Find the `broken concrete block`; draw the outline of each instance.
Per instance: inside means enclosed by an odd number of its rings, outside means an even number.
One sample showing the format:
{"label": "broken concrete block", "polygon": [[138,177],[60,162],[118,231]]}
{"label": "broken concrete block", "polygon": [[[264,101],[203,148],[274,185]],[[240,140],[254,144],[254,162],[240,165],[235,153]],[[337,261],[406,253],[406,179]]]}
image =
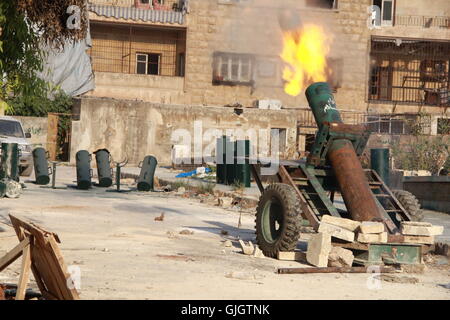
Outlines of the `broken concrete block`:
{"label": "broken concrete block", "polygon": [[434,244],[434,236],[421,236],[405,235],[404,238],[404,243],[427,244]]}
{"label": "broken concrete block", "polygon": [[323,223],[325,223],[341,227],[348,230],[353,231],[353,232],[357,230],[361,223],[358,221],[356,221],[349,219],[344,218],[336,217],[329,215],[323,215],[321,221]]}
{"label": "broken concrete block", "polygon": [[351,231],[338,226],[332,225],[327,223],[321,222],[319,226],[318,232],[325,233],[327,233],[336,238],[351,242],[353,242],[355,237],[355,233]]}
{"label": "broken concrete block", "polygon": [[186,192],[186,188],[184,187],[179,187],[177,190],[177,194],[184,194]]}
{"label": "broken concrete block", "polygon": [[252,255],[254,253],[255,249],[253,244],[250,240],[246,245],[245,242],[241,240],[239,240],[239,242],[241,246],[242,250],[245,255]]}
{"label": "broken concrete block", "polygon": [[223,242],[223,246],[226,247],[232,247],[233,245],[231,241],[229,240],[227,240]]}
{"label": "broken concrete block", "polygon": [[332,248],[329,255],[328,264],[329,267],[351,267],[353,263],[354,257],[353,252],[350,250],[344,248],[338,247],[332,247]]}
{"label": "broken concrete block", "polygon": [[388,237],[387,232],[381,232],[383,233],[375,234],[367,234],[359,233],[357,237],[357,241],[363,243],[387,243],[387,239]]}
{"label": "broken concrete block", "polygon": [[328,257],[331,250],[331,235],[327,233],[319,233],[312,236],[308,243],[308,247],[306,256],[307,262],[317,267],[327,267],[328,263]]}
{"label": "broken concrete block", "polygon": [[278,260],[293,261],[305,261],[306,259],[306,253],[301,251],[295,251],[283,252],[279,251],[277,256]]}
{"label": "broken concrete block", "polygon": [[380,222],[365,221],[361,223],[360,228],[360,232],[364,234],[377,234],[381,233],[385,231],[385,226],[384,224]]}
{"label": "broken concrete block", "polygon": [[218,199],[218,205],[222,207],[231,207],[231,206],[233,202],[233,198],[229,197],[221,197],[219,198]]}
{"label": "broken concrete block", "polygon": [[401,233],[404,235],[428,236],[432,236],[441,235],[443,234],[444,228],[443,226],[419,226],[407,224],[402,223],[401,229]]}
{"label": "broken concrete block", "polygon": [[263,253],[259,248],[258,246],[255,246],[253,254],[253,257],[259,258],[263,258],[265,257]]}

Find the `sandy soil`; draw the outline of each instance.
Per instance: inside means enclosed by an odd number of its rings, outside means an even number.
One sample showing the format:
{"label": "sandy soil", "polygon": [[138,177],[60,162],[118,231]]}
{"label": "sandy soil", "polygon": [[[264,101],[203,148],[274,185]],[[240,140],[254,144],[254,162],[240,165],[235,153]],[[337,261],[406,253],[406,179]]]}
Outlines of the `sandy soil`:
{"label": "sandy soil", "polygon": [[[194,199],[186,199],[162,193],[115,193],[96,188],[89,191],[81,191],[70,188],[63,190],[52,190],[27,183],[28,187],[19,199],[0,199],[0,256],[17,244],[17,240],[9,224],[8,213],[10,212],[28,219],[58,234],[62,242],[60,246],[67,264],[78,267],[81,272],[81,286],[80,291],[82,299],[450,299],[450,290],[440,285],[450,284],[450,270],[447,257],[436,257],[436,266],[428,266],[425,274],[407,274],[420,279],[418,284],[380,282],[381,287],[371,288],[371,277],[365,274],[279,275],[274,272],[279,267],[298,267],[303,265],[297,262],[285,262],[267,258],[255,258],[241,254],[237,239],[254,240],[254,216],[248,212],[242,215],[240,228],[238,228],[239,212],[227,210],[202,203]],[[16,262],[0,274],[0,282],[17,283],[20,260]],[[233,242],[233,247],[224,247],[223,241],[228,239]],[[178,233],[185,229],[193,231],[189,236]],[[155,220],[164,211],[164,222]],[[229,235],[222,235],[221,230],[227,231]],[[305,248],[305,243],[300,241],[299,246]],[[37,288],[33,281],[32,287]]]}

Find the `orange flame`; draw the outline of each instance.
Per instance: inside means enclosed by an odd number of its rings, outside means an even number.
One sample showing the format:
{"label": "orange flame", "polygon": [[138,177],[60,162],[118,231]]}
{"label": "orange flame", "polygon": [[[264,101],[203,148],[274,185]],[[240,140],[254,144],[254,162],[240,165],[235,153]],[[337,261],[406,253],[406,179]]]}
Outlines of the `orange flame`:
{"label": "orange flame", "polygon": [[327,80],[327,62],[326,58],[330,50],[329,43],[331,39],[327,36],[322,27],[313,24],[309,24],[296,31],[288,31],[283,34],[284,45],[281,57],[286,64],[283,73],[283,79],[286,81],[285,86],[285,92],[292,96],[296,96],[300,94],[305,87],[311,83],[325,81]]}

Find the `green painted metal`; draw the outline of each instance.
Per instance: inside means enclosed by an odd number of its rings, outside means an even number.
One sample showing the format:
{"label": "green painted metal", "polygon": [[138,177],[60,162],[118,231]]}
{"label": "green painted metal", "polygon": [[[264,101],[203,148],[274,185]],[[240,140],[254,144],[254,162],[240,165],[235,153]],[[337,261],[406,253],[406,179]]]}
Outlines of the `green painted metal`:
{"label": "green painted metal", "polygon": [[140,191],[153,191],[154,189],[154,175],[156,168],[157,164],[157,160],[155,157],[151,156],[146,156],[143,161],[142,164],[141,171],[138,179],[137,188]]}
{"label": "green painted metal", "polygon": [[[303,164],[298,165],[304,172],[308,179],[308,188],[300,188],[301,191],[305,193],[305,197],[311,200],[313,208],[321,208],[326,209],[326,213],[335,216],[340,217],[340,215],[335,207],[329,198],[327,193],[323,187],[321,182],[319,181],[313,168],[309,168]],[[323,210],[316,210],[318,215],[324,214]]]}
{"label": "green painted metal", "polygon": [[222,136],[222,137],[217,139],[216,150],[216,182],[219,184],[226,184],[226,151],[226,143],[228,139],[226,136]]}
{"label": "green painted metal", "polygon": [[225,153],[226,151],[225,159],[226,175],[225,182],[227,185],[231,185],[235,183],[236,179],[236,174],[235,155],[236,143],[228,138],[226,141],[226,148]]}
{"label": "green painted metal", "polygon": [[[238,161],[235,168],[235,174],[236,172],[235,180],[243,184],[246,188],[250,188],[251,184],[250,178],[251,176],[250,167],[248,158],[250,154],[250,140],[236,140],[235,154],[237,158],[238,156]],[[241,159],[245,156],[245,160]]]}
{"label": "green painted metal", "polygon": [[0,180],[6,179],[10,179],[19,182],[19,149],[17,143],[2,143],[1,147],[2,151],[0,167]]}
{"label": "green painted metal", "polygon": [[280,236],[281,232],[281,228],[277,229],[275,227],[276,223],[283,224],[283,217],[281,213],[282,211],[281,204],[274,197],[273,201],[267,201],[262,212],[262,234],[265,240],[269,243],[274,243]]}
{"label": "green painted metal", "polygon": [[[35,174],[35,183],[39,185],[46,185],[50,182],[49,171],[49,167],[47,157],[47,153],[45,149],[40,147],[34,149],[32,153],[33,157],[34,170]],[[53,174],[54,176],[54,171]]]}
{"label": "green painted metal", "polygon": [[85,150],[81,150],[76,153],[76,160],[77,182],[77,188],[80,189],[84,190],[88,189],[92,186],[91,177],[91,169],[90,164],[91,160],[91,156],[89,152]]}
{"label": "green painted metal", "polygon": [[111,166],[110,159],[111,161],[110,152],[106,149],[101,149],[94,152],[94,153],[96,157],[97,171],[99,181],[98,186],[103,187],[109,187],[113,184],[112,177]]}
{"label": "green painted metal", "polygon": [[393,243],[389,244],[372,244],[368,245],[368,250],[361,253],[355,255],[355,262],[366,265],[389,264],[420,264],[422,256],[422,246],[413,244],[396,244]]}
{"label": "green painted metal", "polygon": [[310,107],[311,107],[314,117],[320,130],[325,122],[342,122],[342,120],[339,112],[337,109],[335,101],[328,83],[324,82],[318,82],[313,84],[308,87],[305,93]]}
{"label": "green painted metal", "polygon": [[389,185],[389,149],[387,148],[376,148],[370,150],[370,158],[371,168],[376,171],[381,178],[385,184]]}

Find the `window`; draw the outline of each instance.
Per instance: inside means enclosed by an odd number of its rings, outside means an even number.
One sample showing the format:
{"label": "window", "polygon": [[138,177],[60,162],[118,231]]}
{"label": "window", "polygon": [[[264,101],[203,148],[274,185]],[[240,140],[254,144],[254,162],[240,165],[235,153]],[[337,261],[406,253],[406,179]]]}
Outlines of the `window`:
{"label": "window", "polygon": [[338,0],[306,0],[306,6],[310,7],[314,7],[326,9],[337,9],[338,5]]}
{"label": "window", "polygon": [[450,118],[439,118],[437,124],[437,134],[448,135],[450,135]]}
{"label": "window", "polygon": [[137,53],[136,56],[136,73],[139,74],[160,75],[160,68],[161,56],[160,54],[144,53]]}
{"label": "window", "polygon": [[373,0],[373,5],[377,5],[380,9],[381,17],[381,25],[384,26],[393,26],[394,14],[395,0]]}
{"label": "window", "polygon": [[184,77],[185,73],[185,53],[180,53],[178,56],[178,61],[177,76]]}
{"label": "window", "polygon": [[251,85],[253,82],[253,76],[254,56],[246,54],[222,53],[215,52],[214,57],[213,84],[227,84],[231,85],[238,84],[244,84]]}
{"label": "window", "polygon": [[424,105],[450,106],[449,94],[450,88],[449,74],[450,60],[448,53],[450,49],[450,41],[430,41],[395,38],[373,37],[371,44],[371,65],[369,81],[369,100],[374,101],[409,103]]}

